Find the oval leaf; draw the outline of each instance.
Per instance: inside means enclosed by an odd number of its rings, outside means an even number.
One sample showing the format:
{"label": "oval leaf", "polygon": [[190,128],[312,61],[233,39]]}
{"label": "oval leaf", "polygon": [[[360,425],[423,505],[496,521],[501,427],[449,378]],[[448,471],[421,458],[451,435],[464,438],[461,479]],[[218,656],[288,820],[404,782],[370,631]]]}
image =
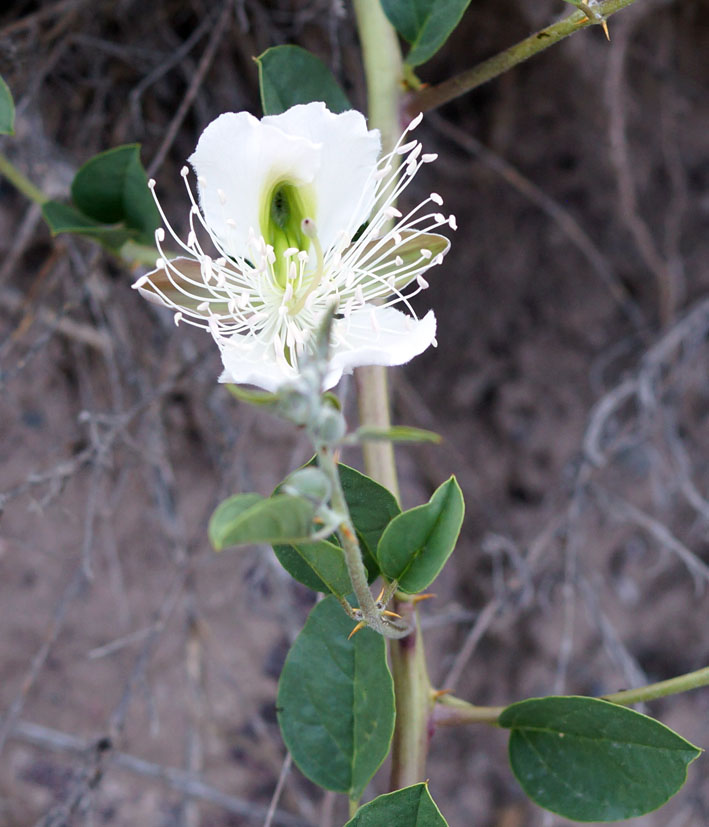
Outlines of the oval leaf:
{"label": "oval leaf", "polygon": [[402,512],[395,498],[389,490],[361,472],[340,462],[338,469],[341,483],[352,521],[359,536],[366,546],[366,550],[374,557],[382,534],[393,518]]}
{"label": "oval leaf", "polygon": [[14,126],[15,110],[13,97],[11,92],[4,79],[0,75],[0,134],[14,134]]}
{"label": "oval leaf", "polygon": [[528,796],[541,806],[566,818],[578,821],[611,821],[633,818],[657,809],[681,788],[686,779],[688,765],[700,755],[700,750],[661,723],[633,710],[599,699],[569,696],[525,700],[507,707],[499,717],[499,725],[510,729],[509,756],[514,774]]}
{"label": "oval leaf", "polygon": [[255,544],[300,543],[307,542],[314,531],[313,521],[315,509],[313,504],[302,498],[279,494],[266,499],[257,494],[252,493],[233,496],[220,504],[212,515],[209,525],[209,538],[216,550],[235,545]]}
{"label": "oval leaf", "polygon": [[412,45],[406,57],[406,63],[413,66],[426,62],[437,52],[456,27],[471,0],[382,0],[382,7],[389,20],[403,38]]}
{"label": "oval leaf", "polygon": [[278,689],[278,718],[284,740],[297,766],[313,782],[326,789],[346,793],[352,798],[358,798],[388,753],[394,726],[394,705],[393,682],[386,661],[384,638],[366,628],[348,640],[353,625],[334,597],[328,597],[316,604],[286,658]]}
{"label": "oval leaf", "polygon": [[42,214],[52,234],[55,235],[66,232],[86,236],[94,239],[108,249],[116,252],[127,242],[137,237],[137,232],[129,230],[103,225],[85,216],[69,205],[49,200],[42,205]]}
{"label": "oval leaf", "polygon": [[79,169],[72,184],[71,193],[75,205],[83,214],[96,221],[106,224],[122,223],[130,229],[137,230],[147,243],[152,243],[154,231],[160,224],[160,217],[147,184],[147,177],[140,161],[140,144],[130,144],[111,149],[94,156]]}
{"label": "oval leaf", "polygon": [[330,593],[343,597],[353,592],[342,550],[339,545],[325,540],[301,545],[275,545],[274,551],[278,560],[294,579],[316,592]]}
{"label": "oval leaf", "polygon": [[447,827],[447,823],[429,793],[427,784],[421,783],[379,796],[359,809],[353,818],[344,827],[381,827],[388,825],[406,827]]}
{"label": "oval leaf", "polygon": [[416,593],[428,587],[435,579],[453,550],[461,528],[464,512],[463,495],[454,476],[436,490],[428,503],[406,511],[394,518],[381,536],[376,555],[382,572],[389,578],[398,580],[400,590],[410,593]]}
{"label": "oval leaf", "polygon": [[332,113],[339,113],[353,108],[347,97],[326,65],[317,57],[301,47],[290,45],[270,47],[257,58],[260,92],[263,111],[265,115],[280,114],[292,106],[317,101],[324,101]]}

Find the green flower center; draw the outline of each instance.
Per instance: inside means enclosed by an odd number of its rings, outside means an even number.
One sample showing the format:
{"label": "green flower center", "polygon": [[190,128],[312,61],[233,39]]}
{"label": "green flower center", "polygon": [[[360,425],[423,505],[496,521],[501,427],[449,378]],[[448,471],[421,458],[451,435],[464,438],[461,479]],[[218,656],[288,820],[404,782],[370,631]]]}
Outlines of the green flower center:
{"label": "green flower center", "polygon": [[260,229],[265,242],[273,247],[276,258],[274,265],[274,272],[279,285],[285,290],[287,279],[287,262],[282,255],[289,248],[308,251],[312,241],[303,231],[303,220],[315,216],[315,199],[313,189],[310,185],[304,184],[300,185],[286,179],[279,179],[267,190],[261,203],[260,216]]}

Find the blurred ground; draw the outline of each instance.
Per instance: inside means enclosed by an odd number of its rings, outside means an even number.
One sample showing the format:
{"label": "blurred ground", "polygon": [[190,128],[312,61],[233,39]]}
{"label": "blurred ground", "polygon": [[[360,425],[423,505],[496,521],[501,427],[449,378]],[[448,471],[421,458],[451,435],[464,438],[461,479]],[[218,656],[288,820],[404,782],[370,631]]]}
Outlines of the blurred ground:
{"label": "blurred ground", "polygon": [[[436,308],[440,346],[393,376],[395,418],[444,433],[444,447],[400,451],[404,505],[420,503],[453,470],[459,477],[469,505],[463,540],[424,612],[433,679],[475,702],[496,704],[550,692],[604,693],[706,666],[709,562],[709,351],[709,191],[706,3],[641,1],[612,19],[610,46],[597,29],[584,32],[424,120],[420,136],[441,159],[419,176],[412,198],[435,188],[459,219],[454,248],[420,304]],[[239,490],[268,490],[308,455],[307,445],[284,426],[236,403],[215,383],[220,361],[210,338],[175,326],[128,288],[135,274],[80,240],[50,238],[35,208],[0,181],[0,825],[224,826],[262,824],[285,758],[274,715],[274,688],[286,650],[307,614],[311,596],[288,580],[265,550],[216,556],[205,541],[206,519],[221,497]],[[51,196],[64,196],[77,166],[99,150],[137,140],[174,223],[184,227],[188,213],[178,173],[204,125],[225,109],[259,112],[253,56],[274,44],[297,42],[327,59],[359,107],[364,106],[354,27],[347,5],[336,2],[158,2],[12,2],[0,11],[0,69],[18,101],[17,138],[2,138],[0,148]],[[507,767],[502,733],[480,729],[436,732],[431,748],[430,789],[452,827],[536,827],[565,824],[526,803]],[[563,13],[562,2],[481,1],[473,5],[449,45],[420,75],[432,83],[489,56]],[[286,776],[275,824],[341,825],[344,803],[322,794],[294,770]],[[706,757],[691,768],[688,787],[660,813],[633,822],[641,827],[687,827],[709,823]],[[702,747],[709,746],[709,695],[703,690],[652,705],[650,711]],[[379,774],[369,793],[384,791],[387,778]]]}

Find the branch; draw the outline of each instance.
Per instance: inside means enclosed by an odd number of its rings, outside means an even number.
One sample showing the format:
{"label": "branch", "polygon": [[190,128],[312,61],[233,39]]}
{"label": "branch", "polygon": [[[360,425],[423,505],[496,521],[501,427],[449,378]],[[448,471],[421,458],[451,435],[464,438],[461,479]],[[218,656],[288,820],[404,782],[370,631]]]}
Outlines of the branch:
{"label": "branch", "polygon": [[[668,696],[682,693],[709,685],[709,666],[677,677],[638,688],[601,696],[601,700],[606,700],[619,705],[628,706]],[[452,726],[476,723],[486,723],[496,725],[500,716],[506,707],[502,706],[497,707],[477,706],[456,697],[448,695],[442,695],[437,698],[437,702],[432,715],[432,721],[435,726]]]}
{"label": "branch", "polygon": [[543,29],[487,60],[439,84],[425,88],[410,96],[406,109],[412,117],[419,113],[434,109],[485,83],[574,33],[591,25],[600,25],[611,15],[632,4],[636,0],[602,0],[592,8],[599,16],[594,22],[582,11],[575,12],[562,20]]}

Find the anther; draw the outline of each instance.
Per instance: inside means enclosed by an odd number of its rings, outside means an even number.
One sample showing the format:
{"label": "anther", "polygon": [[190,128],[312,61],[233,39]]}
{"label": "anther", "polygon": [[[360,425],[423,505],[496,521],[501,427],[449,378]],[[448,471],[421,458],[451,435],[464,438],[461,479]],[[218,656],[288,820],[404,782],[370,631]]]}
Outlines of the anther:
{"label": "anther", "polygon": [[432,192],[431,194],[430,192],[430,197],[431,201],[432,201],[439,206],[443,204],[443,199],[438,193],[434,192]]}
{"label": "anther", "polygon": [[407,131],[412,131],[418,127],[421,122],[423,118],[423,113],[421,112],[415,116],[408,126]]}
{"label": "anther", "polygon": [[148,182],[148,187],[152,190],[154,190],[156,183],[155,179],[150,179]]}
{"label": "anther", "polygon": [[186,165],[181,168],[181,169],[180,173],[183,178],[187,178],[189,171],[188,167]]}
{"label": "anther", "polygon": [[155,232],[155,237],[157,242],[162,243],[165,239],[165,232],[163,228],[157,228]]}
{"label": "anther", "polygon": [[415,148],[418,142],[416,140],[412,140],[400,146],[396,150],[396,154],[403,155]]}

